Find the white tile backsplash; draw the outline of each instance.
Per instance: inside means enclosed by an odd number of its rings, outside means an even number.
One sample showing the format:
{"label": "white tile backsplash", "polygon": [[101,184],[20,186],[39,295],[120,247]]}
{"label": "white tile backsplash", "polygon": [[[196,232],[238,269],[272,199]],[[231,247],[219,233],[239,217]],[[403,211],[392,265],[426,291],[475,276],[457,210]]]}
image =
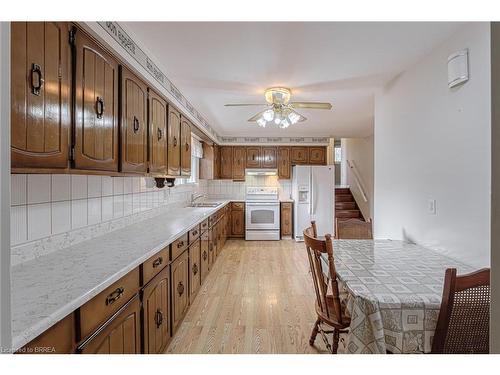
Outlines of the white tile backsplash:
{"label": "white tile backsplash", "polygon": [[11,207],[11,245],[16,245],[27,241],[27,205],[22,205],[20,206],[15,206]]}
{"label": "white tile backsplash", "polygon": [[123,193],[125,194],[129,194],[133,192],[132,190],[133,182],[134,177],[125,177],[123,183]]}
{"label": "white tile backsplash", "polygon": [[102,221],[108,221],[112,219],[113,217],[113,197],[111,196],[105,196],[107,197],[102,197]]}
{"label": "white tile backsplash", "polygon": [[51,200],[52,202],[61,201],[67,201],[71,199],[71,175],[51,175],[51,192],[52,190]]}
{"label": "white tile backsplash", "polygon": [[71,201],[61,201],[59,202],[52,202],[51,214],[52,220],[52,234],[57,234],[66,232],[71,230]]}
{"label": "white tile backsplash", "polygon": [[42,238],[51,235],[51,203],[42,203],[40,204],[36,204],[28,205],[28,221],[27,225],[28,233],[28,240],[34,240]]}
{"label": "white tile backsplash", "polygon": [[88,192],[88,179],[86,175],[71,175],[71,200],[87,198]]}
{"label": "white tile backsplash", "polygon": [[88,198],[92,198],[101,197],[102,195],[102,177],[100,176],[88,176]]}
{"label": "white tile backsplash", "polygon": [[72,229],[80,228],[86,226],[88,222],[88,199],[80,199],[78,200],[72,200],[71,203],[72,225]]}
{"label": "white tile backsplash", "polygon": [[113,194],[113,178],[108,176],[103,176],[101,177],[102,187],[102,196],[112,196]]}
{"label": "white tile backsplash", "polygon": [[25,205],[27,201],[27,174],[12,174],[11,177],[11,206],[18,205]]}
{"label": "white tile backsplash", "polygon": [[88,199],[88,223],[89,225],[96,224],[101,222],[101,210],[102,212],[101,205],[101,197],[97,197],[99,198],[92,198]]}
{"label": "white tile backsplash", "polygon": [[51,201],[51,176],[47,174],[28,174],[27,177],[27,204],[47,203]]}
{"label": "white tile backsplash", "polygon": [[113,195],[119,195],[123,194],[123,185],[124,187],[123,180],[125,179],[121,178],[113,178]]}
{"label": "white tile backsplash", "polygon": [[291,196],[291,180],[279,180],[274,176],[247,176],[245,182],[236,182],[228,180],[207,180],[206,183],[207,184],[206,191],[209,197],[215,198],[238,199],[245,199],[246,187],[255,186],[269,186],[278,187],[280,199],[289,199]]}

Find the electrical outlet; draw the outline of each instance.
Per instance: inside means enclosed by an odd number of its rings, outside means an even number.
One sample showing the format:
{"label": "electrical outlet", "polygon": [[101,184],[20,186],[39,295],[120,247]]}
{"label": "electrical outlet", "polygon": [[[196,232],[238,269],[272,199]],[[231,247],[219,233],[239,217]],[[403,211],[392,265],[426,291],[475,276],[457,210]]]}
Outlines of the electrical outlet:
{"label": "electrical outlet", "polygon": [[431,199],[429,200],[428,201],[428,213],[431,215],[436,215],[436,201],[435,199]]}

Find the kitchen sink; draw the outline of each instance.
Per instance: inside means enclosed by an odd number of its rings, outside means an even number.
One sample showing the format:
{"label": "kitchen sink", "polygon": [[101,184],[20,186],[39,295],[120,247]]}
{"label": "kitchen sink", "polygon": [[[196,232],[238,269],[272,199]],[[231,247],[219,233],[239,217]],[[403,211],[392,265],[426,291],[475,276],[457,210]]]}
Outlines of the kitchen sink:
{"label": "kitchen sink", "polygon": [[223,203],[217,202],[201,202],[197,203],[193,203],[188,206],[190,207],[216,207],[222,204]]}

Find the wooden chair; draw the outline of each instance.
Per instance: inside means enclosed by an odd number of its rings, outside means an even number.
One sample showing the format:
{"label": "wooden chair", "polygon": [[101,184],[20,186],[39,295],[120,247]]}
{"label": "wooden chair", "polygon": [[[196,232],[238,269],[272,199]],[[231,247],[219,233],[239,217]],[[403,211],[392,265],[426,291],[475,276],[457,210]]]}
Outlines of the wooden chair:
{"label": "wooden chair", "polygon": [[373,239],[372,230],[372,223],[368,222],[358,219],[340,219],[336,218],[336,239]]}
{"label": "wooden chair", "polygon": [[490,269],[484,269],[465,275],[457,276],[457,270],[453,268],[446,269],[442,302],[432,346],[432,353],[463,354],[489,353],[489,325],[490,303]]}
{"label": "wooden chair", "polygon": [[[326,234],[324,240],[317,238],[317,231],[315,222],[311,221],[311,226],[303,231],[305,244],[310,264],[310,268],[316,295],[316,307],[317,319],[314,325],[309,343],[312,347],[319,331],[328,349],[333,353],[337,353],[339,341],[339,334],[346,331],[350,324],[350,318],[345,315],[345,311],[341,305],[335,267],[334,263],[332,239],[330,234]],[[323,272],[321,254],[327,254],[328,268],[328,275]],[[333,334],[332,344],[328,342],[327,334]],[[323,329],[323,325],[333,328],[329,330]],[[330,285],[331,292],[328,290]]]}

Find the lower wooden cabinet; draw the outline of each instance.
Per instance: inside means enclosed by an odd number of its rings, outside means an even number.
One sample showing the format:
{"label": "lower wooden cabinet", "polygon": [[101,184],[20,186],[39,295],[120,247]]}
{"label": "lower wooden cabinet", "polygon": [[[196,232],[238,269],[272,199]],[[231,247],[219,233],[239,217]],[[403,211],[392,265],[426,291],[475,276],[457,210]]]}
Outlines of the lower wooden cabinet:
{"label": "lower wooden cabinet", "polygon": [[280,219],[281,227],[281,236],[283,237],[287,237],[292,236],[293,232],[292,214],[292,210],[293,204],[290,202],[282,202],[281,205],[281,221]]}
{"label": "lower wooden cabinet", "polygon": [[149,354],[156,354],[163,353],[171,337],[170,326],[170,295],[169,291],[170,287],[170,267],[166,266],[143,290],[142,293],[143,315],[143,319],[144,353]]}
{"label": "lower wooden cabinet", "polygon": [[185,314],[189,305],[189,260],[188,251],[184,251],[171,265],[171,287],[172,309],[172,331],[175,333]]}
{"label": "lower wooden cabinet", "polygon": [[78,352],[85,354],[137,354],[141,352],[140,307],[140,302],[137,294],[97,331],[78,347]]}
{"label": "lower wooden cabinet", "polygon": [[201,253],[200,255],[201,247],[201,241],[198,239],[190,246],[189,251],[189,291],[190,303],[192,303],[195,297],[199,290],[201,283]]}
{"label": "lower wooden cabinet", "polygon": [[233,202],[231,205],[231,237],[245,237],[245,216],[244,203],[237,202]]}
{"label": "lower wooden cabinet", "polygon": [[200,268],[201,268],[200,272],[201,282],[203,282],[206,277],[207,276],[210,269],[209,258],[209,235],[208,231],[205,231],[201,236],[200,245],[201,249],[200,250],[201,253],[200,258]]}

